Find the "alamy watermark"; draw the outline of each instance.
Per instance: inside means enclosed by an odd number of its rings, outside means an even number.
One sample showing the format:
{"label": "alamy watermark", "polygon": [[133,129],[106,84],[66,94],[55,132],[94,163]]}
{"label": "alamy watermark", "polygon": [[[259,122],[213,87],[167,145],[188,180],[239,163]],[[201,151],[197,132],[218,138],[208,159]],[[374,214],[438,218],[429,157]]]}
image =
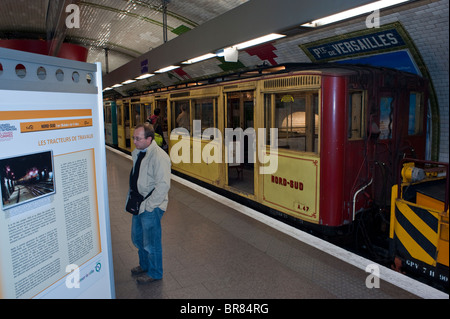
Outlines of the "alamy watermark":
{"label": "alamy watermark", "polygon": [[[66,18],[65,23],[67,28],[69,29],[76,28],[80,28],[80,9],[78,5],[74,4],[70,4],[66,6],[65,12],[69,14]],[[367,28],[379,28],[380,26],[380,11],[381,10],[377,9],[367,16],[365,23]]]}
{"label": "alamy watermark", "polygon": [[[170,140],[177,142],[171,147],[170,154],[171,161],[176,164],[183,163],[222,163],[224,157],[225,163],[234,164],[251,163],[255,163],[257,159],[260,163],[259,174],[272,174],[276,172],[278,168],[278,129],[274,128],[270,128],[270,149],[267,153],[266,140],[266,128],[258,128],[257,133],[254,128],[247,128],[245,131],[241,128],[232,129],[230,128],[225,128],[225,139],[223,144],[223,136],[218,128],[208,128],[201,132],[201,120],[193,120],[193,130],[192,149],[190,134],[188,130],[180,127],[173,130],[170,135]],[[244,146],[245,142],[247,146],[247,158],[244,160]],[[202,141],[208,141],[208,142],[202,149]],[[225,155],[223,158],[223,145],[225,146]],[[247,136],[247,141],[244,140]]]}
{"label": "alamy watermark", "polygon": [[78,265],[74,264],[70,264],[66,266],[66,273],[69,273],[66,278],[66,282],[65,283],[67,288],[70,289],[76,288],[80,288],[80,270]]}
{"label": "alamy watermark", "polygon": [[366,277],[366,279],[365,283],[367,288],[371,289],[376,288],[380,288],[380,270],[379,265],[375,264],[369,264],[366,268],[366,272],[371,274]]}
{"label": "alamy watermark", "polygon": [[74,4],[70,4],[66,7],[65,12],[70,14],[66,17],[65,23],[67,28],[69,29],[76,28],[80,28],[80,9],[78,5]]}
{"label": "alamy watermark", "polygon": [[379,28],[380,26],[380,10],[378,9],[379,10],[374,10],[371,14],[367,16],[365,23],[367,28]]}

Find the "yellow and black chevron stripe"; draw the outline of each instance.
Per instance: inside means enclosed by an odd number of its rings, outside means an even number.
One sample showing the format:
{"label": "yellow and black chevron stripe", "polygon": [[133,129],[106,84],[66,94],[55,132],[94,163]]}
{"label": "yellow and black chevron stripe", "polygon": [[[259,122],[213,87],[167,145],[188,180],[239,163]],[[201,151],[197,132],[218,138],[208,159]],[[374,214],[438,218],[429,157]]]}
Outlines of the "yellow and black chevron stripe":
{"label": "yellow and black chevron stripe", "polygon": [[439,216],[437,212],[425,209],[419,206],[397,198],[395,205],[394,228],[393,238],[394,238],[397,250],[405,258],[413,258],[421,261],[429,265],[436,266],[436,262],[438,250],[439,234]]}

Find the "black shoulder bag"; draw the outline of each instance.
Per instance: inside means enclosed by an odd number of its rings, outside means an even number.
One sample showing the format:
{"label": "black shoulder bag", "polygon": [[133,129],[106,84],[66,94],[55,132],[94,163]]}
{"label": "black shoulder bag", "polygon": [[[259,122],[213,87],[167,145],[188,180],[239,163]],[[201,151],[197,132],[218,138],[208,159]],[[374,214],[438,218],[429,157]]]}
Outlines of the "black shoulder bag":
{"label": "black shoulder bag", "polygon": [[127,200],[126,207],[126,211],[134,215],[138,215],[141,203],[146,199],[153,193],[154,189],[145,197],[136,191],[132,189],[130,189]]}

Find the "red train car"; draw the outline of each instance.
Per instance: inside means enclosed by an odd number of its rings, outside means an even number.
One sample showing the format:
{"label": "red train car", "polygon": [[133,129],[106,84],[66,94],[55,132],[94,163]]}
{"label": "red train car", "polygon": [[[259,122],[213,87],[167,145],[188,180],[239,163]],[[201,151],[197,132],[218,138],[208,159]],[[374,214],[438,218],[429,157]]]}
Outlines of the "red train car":
{"label": "red train car", "polygon": [[392,70],[366,67],[345,67],[341,69],[329,70],[323,77],[321,129],[321,197],[322,225],[339,226],[352,222],[360,211],[376,208],[388,212],[391,186],[396,182],[396,173],[400,161],[405,157],[425,158],[426,142],[426,126],[427,84],[425,80],[415,75]]}

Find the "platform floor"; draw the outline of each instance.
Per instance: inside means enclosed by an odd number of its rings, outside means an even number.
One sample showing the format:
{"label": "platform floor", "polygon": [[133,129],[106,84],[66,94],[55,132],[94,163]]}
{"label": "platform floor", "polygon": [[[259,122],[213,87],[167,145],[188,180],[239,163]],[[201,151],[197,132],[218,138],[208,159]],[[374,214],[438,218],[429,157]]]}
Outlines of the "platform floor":
{"label": "platform floor", "polygon": [[136,284],[129,270],[138,264],[137,251],[130,240],[131,216],[123,209],[128,188],[128,180],[131,163],[130,159],[107,149],[107,164],[111,229],[116,299],[144,299],[148,298],[175,299],[279,299],[337,299],[360,298],[364,299],[419,298],[419,297],[392,284],[381,280],[379,288],[367,289],[365,280],[369,274],[362,270],[256,220],[173,180],[169,196],[169,206],[162,219],[164,276],[162,280],[144,285]]}

